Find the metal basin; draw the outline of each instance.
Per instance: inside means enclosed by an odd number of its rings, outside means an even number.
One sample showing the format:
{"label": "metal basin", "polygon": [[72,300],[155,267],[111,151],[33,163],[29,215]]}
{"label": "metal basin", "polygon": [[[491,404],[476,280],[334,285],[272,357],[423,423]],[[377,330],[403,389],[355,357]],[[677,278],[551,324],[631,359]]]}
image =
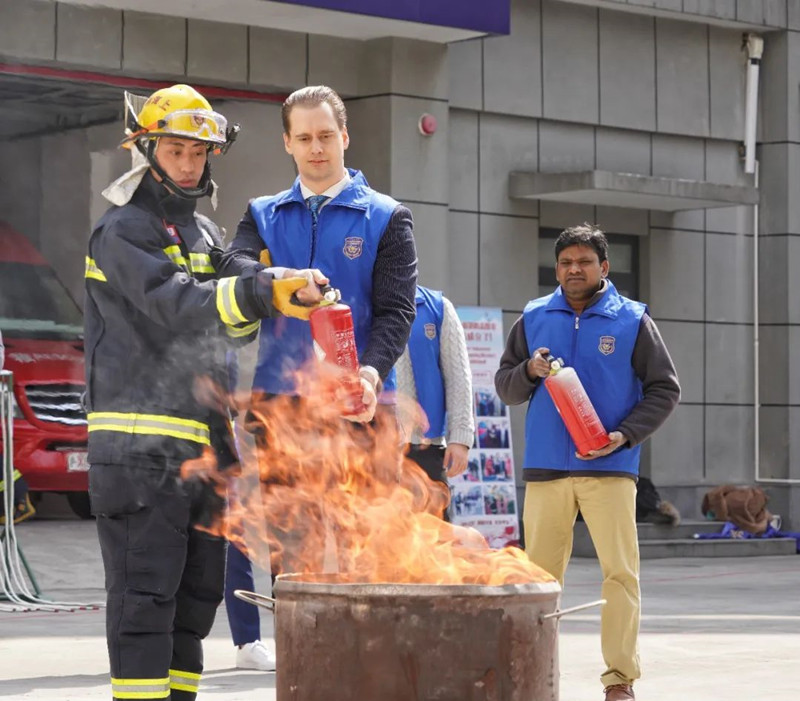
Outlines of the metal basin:
{"label": "metal basin", "polygon": [[407,584],[374,584],[343,581],[338,575],[281,575],[276,584],[277,700],[285,701],[558,701],[557,610],[561,587],[555,582],[496,586]]}

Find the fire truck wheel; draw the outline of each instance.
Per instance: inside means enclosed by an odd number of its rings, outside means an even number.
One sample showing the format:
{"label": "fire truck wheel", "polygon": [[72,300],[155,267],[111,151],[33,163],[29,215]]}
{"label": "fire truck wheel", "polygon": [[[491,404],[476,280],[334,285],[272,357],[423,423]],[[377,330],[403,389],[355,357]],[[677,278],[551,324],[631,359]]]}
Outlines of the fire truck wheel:
{"label": "fire truck wheel", "polygon": [[83,492],[74,491],[72,492],[67,492],[66,494],[69,505],[74,513],[81,519],[88,519],[92,518],[89,495],[88,492],[83,491]]}

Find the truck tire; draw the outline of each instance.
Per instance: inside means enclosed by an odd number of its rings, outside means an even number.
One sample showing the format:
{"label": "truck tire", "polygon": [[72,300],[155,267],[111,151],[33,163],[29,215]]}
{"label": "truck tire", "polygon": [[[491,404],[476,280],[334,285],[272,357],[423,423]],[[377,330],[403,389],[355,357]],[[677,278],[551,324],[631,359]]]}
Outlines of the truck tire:
{"label": "truck tire", "polygon": [[84,520],[92,518],[89,494],[85,491],[72,491],[66,493],[68,503],[75,515]]}

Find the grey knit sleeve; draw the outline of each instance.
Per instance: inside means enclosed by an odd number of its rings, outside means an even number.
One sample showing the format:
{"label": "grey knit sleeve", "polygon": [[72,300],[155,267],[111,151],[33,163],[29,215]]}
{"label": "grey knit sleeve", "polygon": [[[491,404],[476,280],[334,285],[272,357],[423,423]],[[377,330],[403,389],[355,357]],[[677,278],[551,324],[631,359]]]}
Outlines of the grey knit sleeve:
{"label": "grey knit sleeve", "polygon": [[474,418],[471,371],[463,327],[451,302],[445,297],[443,303],[443,318],[440,342],[440,365],[444,381],[447,415],[447,442],[471,446],[474,438]]}

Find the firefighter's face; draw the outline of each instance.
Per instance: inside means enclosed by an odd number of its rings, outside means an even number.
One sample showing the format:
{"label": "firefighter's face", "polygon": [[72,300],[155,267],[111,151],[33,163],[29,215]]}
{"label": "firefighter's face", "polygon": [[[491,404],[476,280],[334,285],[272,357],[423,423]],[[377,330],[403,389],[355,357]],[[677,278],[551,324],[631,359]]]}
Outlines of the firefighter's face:
{"label": "firefighter's face", "polygon": [[[158,163],[172,181],[182,188],[196,188],[200,183],[207,160],[207,148],[205,143],[195,140],[172,137],[161,137],[158,141],[155,153],[155,157]],[[160,177],[154,172],[154,177],[160,181]]]}
{"label": "firefighter's face", "polygon": [[349,144],[349,137],[346,127],[340,128],[330,105],[325,103],[312,107],[294,106],[289,115],[289,133],[284,133],[285,150],[294,158],[302,182],[319,195],[344,177],[344,152]]}
{"label": "firefighter's face", "polygon": [[568,299],[581,300],[590,298],[598,289],[603,278],[607,276],[609,268],[608,260],[600,262],[598,254],[591,246],[574,245],[563,249],[560,253],[556,265],[556,277]]}

